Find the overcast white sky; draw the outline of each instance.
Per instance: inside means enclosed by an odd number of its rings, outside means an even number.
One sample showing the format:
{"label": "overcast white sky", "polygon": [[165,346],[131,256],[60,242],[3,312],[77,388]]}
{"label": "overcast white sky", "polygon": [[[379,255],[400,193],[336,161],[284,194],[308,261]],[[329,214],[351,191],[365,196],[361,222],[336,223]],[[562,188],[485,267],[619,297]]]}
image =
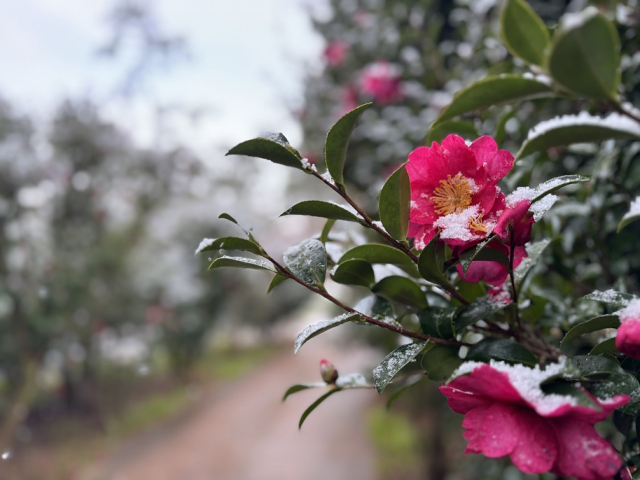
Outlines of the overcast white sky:
{"label": "overcast white sky", "polygon": [[313,31],[301,0],[148,0],[164,29],[170,33],[186,35],[192,57],[165,71],[156,71],[142,94],[131,104],[112,98],[114,86],[123,73],[114,63],[96,57],[96,50],[109,37],[106,15],[116,0],[3,0],[0,6],[0,93],[23,110],[44,116],[65,97],[87,96],[106,104],[108,112],[142,141],[150,141],[155,127],[150,106],[159,104],[211,109],[210,117],[195,128],[191,123],[170,119],[172,129],[179,131],[182,141],[191,142],[200,152],[212,146],[230,146],[266,130],[284,131],[295,144],[300,138],[299,129],[289,114],[289,108],[299,102],[302,90],[301,80],[308,69],[318,68],[323,42]]}

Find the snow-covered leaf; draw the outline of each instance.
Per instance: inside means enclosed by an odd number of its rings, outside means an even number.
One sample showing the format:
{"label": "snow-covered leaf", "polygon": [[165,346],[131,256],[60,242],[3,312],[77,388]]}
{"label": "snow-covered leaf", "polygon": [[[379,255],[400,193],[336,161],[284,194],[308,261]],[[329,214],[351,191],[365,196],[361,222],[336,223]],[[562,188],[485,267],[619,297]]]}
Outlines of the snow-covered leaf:
{"label": "snow-covered leaf", "polygon": [[487,318],[505,308],[507,304],[495,301],[486,297],[480,297],[471,302],[470,304],[462,308],[454,321],[455,331],[460,332],[465,328],[483,319]]}
{"label": "snow-covered leaf", "polygon": [[623,216],[617,228],[617,232],[619,232],[628,225],[633,222],[640,219],[640,196],[637,196],[631,203],[629,211]]}
{"label": "snow-covered leaf", "polygon": [[587,300],[592,300],[611,305],[614,307],[619,308],[625,307],[636,297],[632,295],[611,289],[604,291],[600,291],[596,290],[589,294],[585,295],[582,299]]}
{"label": "snow-covered leaf", "polygon": [[306,283],[315,286],[322,286],[325,280],[326,275],[327,257],[326,251],[324,245],[319,240],[313,239],[308,239],[286,250],[283,255],[284,263],[291,272]]}
{"label": "snow-covered leaf", "polygon": [[359,315],[351,313],[345,313],[332,319],[322,321],[307,327],[299,333],[294,342],[294,354],[296,354],[304,343],[326,331],[348,322],[357,321],[360,319]]}
{"label": "snow-covered leaf", "polygon": [[276,273],[276,270],[270,265],[263,261],[241,257],[222,256],[214,260],[209,266],[209,270],[217,268],[231,267],[247,269],[266,270]]}
{"label": "snow-covered leaf", "polygon": [[526,277],[531,270],[537,263],[543,252],[552,241],[549,239],[544,239],[537,242],[528,244],[525,248],[528,255],[528,257],[524,258],[521,263],[514,271],[514,276],[516,284],[520,289]]}
{"label": "snow-covered leaf", "polygon": [[262,250],[257,244],[250,240],[236,237],[221,237],[223,238],[214,239],[206,238],[202,240],[195,252],[196,254],[211,251],[217,251],[222,249],[227,250],[236,250],[247,251],[264,257],[264,253]]}
{"label": "snow-covered leaf", "polygon": [[415,359],[415,358],[423,349],[426,344],[425,342],[416,342],[400,346],[396,349],[387,355],[383,361],[373,370],[373,375],[375,387],[379,393],[382,393],[388,384],[393,378],[402,368]]}
{"label": "snow-covered leaf", "polygon": [[530,130],[526,140],[515,158],[521,158],[538,151],[544,151],[552,147],[569,145],[575,143],[597,143],[610,139],[640,139],[640,123],[617,113],[612,113],[604,118],[590,115],[586,111],[576,115],[565,115],[539,123]]}
{"label": "snow-covered leaf", "polygon": [[453,319],[457,310],[455,307],[447,307],[443,308],[434,306],[430,306],[420,312],[419,317],[421,327],[423,332],[428,336],[449,339],[454,338]]}

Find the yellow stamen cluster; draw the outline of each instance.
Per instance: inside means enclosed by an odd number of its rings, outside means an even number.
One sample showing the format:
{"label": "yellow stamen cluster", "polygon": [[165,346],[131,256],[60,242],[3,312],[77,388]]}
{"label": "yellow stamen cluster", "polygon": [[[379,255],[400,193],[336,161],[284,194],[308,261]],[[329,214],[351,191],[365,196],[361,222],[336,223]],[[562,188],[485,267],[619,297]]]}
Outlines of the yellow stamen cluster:
{"label": "yellow stamen cluster", "polygon": [[483,215],[481,214],[475,217],[476,218],[473,217],[469,219],[469,228],[476,231],[486,233],[488,229],[486,225],[482,222]]}
{"label": "yellow stamen cluster", "polygon": [[434,195],[429,199],[435,203],[434,211],[441,215],[448,215],[454,213],[460,213],[470,206],[471,202],[471,189],[467,179],[459,173],[453,178],[450,174],[446,180],[440,180],[440,186],[434,190]]}

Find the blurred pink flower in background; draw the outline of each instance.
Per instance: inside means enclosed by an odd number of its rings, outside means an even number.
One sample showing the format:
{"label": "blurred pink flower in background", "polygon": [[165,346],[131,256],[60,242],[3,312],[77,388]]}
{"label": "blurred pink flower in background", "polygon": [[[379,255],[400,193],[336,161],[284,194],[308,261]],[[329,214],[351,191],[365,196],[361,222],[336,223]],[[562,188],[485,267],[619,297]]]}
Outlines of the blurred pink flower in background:
{"label": "blurred pink flower in background", "polygon": [[465,415],[463,426],[466,430],[463,436],[469,440],[465,453],[480,453],[492,459],[508,455],[515,466],[526,473],[539,473],[552,472],[560,476],[575,477],[581,480],[593,480],[613,477],[620,469],[621,459],[616,450],[595,431],[593,425],[606,417],[616,408],[627,403],[630,398],[626,395],[618,395],[606,400],[598,399],[585,390],[580,390],[591,404],[579,405],[576,398],[568,395],[548,394],[542,391],[540,383],[562,374],[565,365],[562,360],[557,364],[548,365],[545,370],[493,361],[489,364],[467,362],[456,372],[459,376],[439,389],[448,399],[449,406],[455,411]]}
{"label": "blurred pink flower in background", "polygon": [[346,42],[338,40],[339,41],[334,41],[328,44],[324,51],[324,56],[325,60],[329,66],[334,67],[341,65],[344,61],[349,50],[349,46]]}
{"label": "blurred pink flower in background", "polygon": [[621,324],[618,330],[615,343],[618,350],[622,353],[632,358],[640,359],[640,299],[635,299],[630,302],[628,306],[623,309],[619,312],[619,316]]}
{"label": "blurred pink flower in background", "polygon": [[361,74],[360,79],[360,90],[362,94],[371,97],[377,102],[381,104],[389,104],[400,100],[404,97],[401,87],[401,79],[398,71],[386,61],[381,60],[366,67]]}

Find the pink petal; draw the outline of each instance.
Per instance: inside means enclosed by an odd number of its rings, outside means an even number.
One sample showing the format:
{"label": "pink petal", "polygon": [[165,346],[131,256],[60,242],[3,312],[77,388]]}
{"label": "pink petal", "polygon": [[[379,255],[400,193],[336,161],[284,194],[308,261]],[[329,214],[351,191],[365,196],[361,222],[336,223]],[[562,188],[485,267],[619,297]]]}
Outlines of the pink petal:
{"label": "pink petal", "polygon": [[596,480],[604,478],[612,478],[621,467],[621,458],[614,448],[597,434],[593,426],[586,422],[571,417],[560,417],[549,423],[554,427],[558,441],[558,454],[553,471],[562,476],[577,477],[581,480]]}
{"label": "pink petal", "polygon": [[499,150],[494,139],[488,136],[482,136],[473,142],[470,148],[476,157],[478,169],[483,166],[486,170],[488,180],[494,183],[503,178],[513,167],[514,158],[512,154],[505,150]]}
{"label": "pink petal", "polygon": [[485,220],[488,213],[492,210],[493,206],[496,201],[498,197],[498,191],[497,187],[493,184],[486,184],[484,187],[473,195],[471,205],[480,205],[480,212],[484,213]]}
{"label": "pink petal", "polygon": [[515,466],[526,473],[541,473],[548,472],[553,465],[558,453],[557,441],[554,434],[554,431],[545,419],[541,417],[531,410],[523,407],[518,413],[518,427],[521,431],[520,440],[518,444],[511,453],[510,457]]}
{"label": "pink petal", "polygon": [[458,264],[456,269],[460,278],[466,282],[472,283],[476,283],[483,280],[489,284],[495,286],[501,285],[506,281],[508,274],[507,267],[497,262],[487,261],[473,261],[467,270],[466,274],[463,272],[462,265]]}
{"label": "pink petal", "polygon": [[481,430],[483,418],[488,407],[481,407],[470,410],[465,416],[462,425],[466,430],[463,435],[465,439],[470,440],[464,453],[482,453],[482,434]]}
{"label": "pink petal", "polygon": [[511,208],[506,208],[500,216],[493,232],[504,239],[510,239],[510,227],[514,229],[514,244],[520,246],[526,244],[530,239],[531,231],[531,227],[534,222],[533,215],[528,211],[531,204],[530,200],[523,200]]}
{"label": "pink petal", "polygon": [[448,386],[441,386],[439,389],[442,394],[448,397],[448,403],[451,409],[458,413],[465,414],[474,409],[489,406],[491,402],[486,398]]}
{"label": "pink petal", "polygon": [[491,407],[487,409],[482,419],[481,431],[482,435],[480,440],[482,453],[489,458],[497,458],[505,455],[511,453],[516,446],[521,442],[521,437],[524,432],[521,428],[518,421],[518,407],[504,403],[494,403]]}
{"label": "pink petal", "polygon": [[[475,157],[470,149],[462,138],[456,135],[450,134],[442,141],[440,153],[435,159],[437,160],[432,166],[438,173],[439,179],[446,179],[448,175],[454,176],[460,173],[467,178],[475,178],[477,173],[477,167]],[[485,186],[483,181],[479,186],[480,187]]]}
{"label": "pink petal", "polygon": [[640,321],[629,320],[622,323],[618,329],[615,343],[618,350],[625,355],[632,358],[640,359]]}

